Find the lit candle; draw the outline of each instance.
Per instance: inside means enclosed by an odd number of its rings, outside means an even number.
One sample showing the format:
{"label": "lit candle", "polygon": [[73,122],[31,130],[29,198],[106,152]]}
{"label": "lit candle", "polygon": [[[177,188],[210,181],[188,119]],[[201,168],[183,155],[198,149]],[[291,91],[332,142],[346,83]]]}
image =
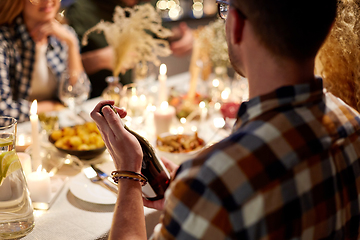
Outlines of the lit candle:
{"label": "lit candle", "polygon": [[31,144],[31,136],[26,134],[18,134],[18,136],[16,138],[16,151],[19,152],[24,152],[28,146],[29,147]]}
{"label": "lit candle", "polygon": [[25,176],[29,175],[32,172],[31,159],[30,155],[26,153],[22,152],[17,152],[17,154],[21,163],[23,171],[24,171]]}
{"label": "lit candle", "polygon": [[165,132],[169,132],[172,121],[175,115],[175,108],[171,106],[168,105],[168,102],[164,101],[163,103],[162,101],[160,108],[157,108],[154,113],[154,121],[157,135]]}
{"label": "lit candle", "polygon": [[137,92],[135,88],[133,88],[131,92],[131,96],[129,99],[128,104],[128,108],[131,112],[131,117],[135,117],[143,115],[143,113],[145,110],[147,106],[147,99],[145,95],[143,94],[142,93],[139,97],[137,94]]}
{"label": "lit candle", "polygon": [[39,132],[39,121],[37,113],[37,100],[34,100],[31,106],[30,111],[30,117],[32,133],[32,145],[31,149],[32,165],[32,169],[37,169],[40,164],[41,166],[40,151]]}
{"label": "lit candle", "polygon": [[161,103],[165,101],[167,101],[167,88],[166,83],[167,77],[166,72],[167,74],[167,68],[165,64],[161,64],[160,67],[160,73],[158,77],[159,81],[159,97],[158,102]]}
{"label": "lit candle", "polygon": [[42,172],[42,166],[40,165],[37,170],[38,171],[30,173],[27,177],[27,182],[30,193],[30,196],[33,202],[43,202],[47,203],[50,201],[51,197],[51,188],[50,177],[48,173],[44,170]]}
{"label": "lit candle", "polygon": [[206,105],[204,101],[201,101],[199,104],[200,110],[201,108],[200,115],[200,121],[202,124],[205,120],[207,115],[207,110]]}

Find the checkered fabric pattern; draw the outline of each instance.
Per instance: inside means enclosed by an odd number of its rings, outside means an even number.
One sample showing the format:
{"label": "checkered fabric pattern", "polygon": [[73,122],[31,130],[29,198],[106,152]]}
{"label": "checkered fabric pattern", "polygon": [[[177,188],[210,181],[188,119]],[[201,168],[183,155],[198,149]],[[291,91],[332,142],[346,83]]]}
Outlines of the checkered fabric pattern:
{"label": "checkered fabric pattern", "polygon": [[[26,29],[26,27],[21,16],[18,16],[11,26],[1,26],[0,29],[0,116],[11,116],[15,118],[20,122],[28,120],[30,104],[28,100],[32,73],[35,59],[35,44]],[[49,43],[46,54],[47,62],[49,67],[60,82],[61,75],[66,71],[67,65],[67,45],[61,42],[54,37],[49,37]],[[75,36],[73,29],[67,26],[72,32]]]}
{"label": "checkered fabric pattern", "polygon": [[277,239],[359,239],[360,213],[360,166],[359,162],[360,150],[360,118],[359,114],[330,93],[324,93],[321,78],[312,83],[283,87],[269,94],[254,98],[241,105],[233,134],[204,152],[195,159],[182,163],[166,194],[165,209],[159,225],[155,230],[153,239]]}

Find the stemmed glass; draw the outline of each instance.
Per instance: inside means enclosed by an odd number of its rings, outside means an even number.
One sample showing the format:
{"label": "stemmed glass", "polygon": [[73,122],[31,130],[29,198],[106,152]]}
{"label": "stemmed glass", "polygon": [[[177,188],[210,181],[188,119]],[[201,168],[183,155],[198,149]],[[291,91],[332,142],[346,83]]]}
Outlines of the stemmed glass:
{"label": "stemmed glass", "polygon": [[59,97],[63,104],[67,106],[74,114],[78,114],[77,106],[81,106],[82,103],[88,99],[91,88],[91,84],[87,77],[85,73],[84,72],[77,76],[72,76],[66,73],[62,76],[59,89]]}

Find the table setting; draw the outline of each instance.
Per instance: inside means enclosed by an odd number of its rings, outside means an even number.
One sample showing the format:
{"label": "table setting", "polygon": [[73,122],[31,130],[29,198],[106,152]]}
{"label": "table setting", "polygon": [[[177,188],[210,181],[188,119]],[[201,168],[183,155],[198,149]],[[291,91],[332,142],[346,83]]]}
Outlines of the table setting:
{"label": "table setting", "polygon": [[[16,148],[17,149],[32,200],[32,205],[34,209],[35,227],[24,239],[47,239],[55,234],[60,233],[55,239],[99,239],[106,238],[111,225],[112,213],[116,199],[116,194],[109,188],[98,183],[105,181],[113,187],[116,186],[107,179],[111,172],[115,169],[111,157],[105,149],[89,158],[59,149],[51,139],[51,134],[59,130],[71,131],[71,127],[92,123],[89,113],[103,97],[86,100],[80,107],[83,114],[75,120],[68,117],[74,110],[67,108],[49,114],[57,119],[55,130],[50,131],[41,124],[35,109],[32,115],[31,121],[18,124]],[[160,86],[159,81],[148,83],[146,113],[141,124],[132,122],[131,114],[124,119],[124,123],[134,131],[146,138],[155,149],[157,155],[173,161],[178,164],[191,158],[204,148],[224,138],[230,133],[230,129],[224,128],[225,121],[220,109],[203,102],[198,107],[196,117],[189,116],[180,118],[176,117],[175,108],[168,103],[159,110],[155,105],[157,101],[153,95],[159,92]],[[180,136],[182,135],[197,136],[201,141],[203,145],[195,151],[187,150],[183,147],[184,152],[169,151],[161,152],[158,142],[163,139],[162,147],[164,147],[166,136]],[[167,91],[177,88],[180,92],[188,88],[190,83],[190,72],[168,77],[165,83]],[[144,208],[149,235],[158,221],[160,213],[152,209]],[[84,170],[92,166],[99,169],[106,174],[96,181],[92,181],[90,176],[85,175]],[[160,121],[161,128],[156,127],[155,121]],[[168,147],[173,145],[178,140],[174,140]],[[35,143],[34,139],[39,139]]]}

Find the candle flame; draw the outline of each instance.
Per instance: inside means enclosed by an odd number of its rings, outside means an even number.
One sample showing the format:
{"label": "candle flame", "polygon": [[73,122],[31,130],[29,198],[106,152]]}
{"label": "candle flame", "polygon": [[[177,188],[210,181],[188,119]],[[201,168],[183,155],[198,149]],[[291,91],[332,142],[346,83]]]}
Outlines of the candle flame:
{"label": "candle flame", "polygon": [[41,173],[42,169],[42,165],[38,165],[40,166],[38,167],[36,172],[39,173]]}
{"label": "candle flame", "polygon": [[213,122],[215,127],[218,128],[223,128],[225,125],[225,120],[222,118],[214,118]]}
{"label": "candle flame", "polygon": [[19,135],[18,140],[18,141],[17,145],[21,146],[25,146],[25,136],[23,135]]}
{"label": "candle flame", "polygon": [[186,122],[186,118],[182,117],[181,119],[180,117],[180,122],[183,124],[187,123]]}
{"label": "candle flame", "polygon": [[167,68],[165,64],[161,64],[160,67],[160,75],[166,75],[167,71]]}
{"label": "candle flame", "polygon": [[30,112],[31,115],[36,115],[37,113],[37,100],[35,99],[32,103],[31,105]]}
{"label": "candle flame", "polygon": [[206,102],[202,101],[199,103],[199,107],[203,109],[204,107],[205,109],[205,103]]}
{"label": "candle flame", "polygon": [[168,108],[168,104],[169,105],[167,101],[163,101],[160,106],[160,108],[164,110]]}
{"label": "candle flame", "polygon": [[212,83],[214,87],[219,87],[220,83],[218,79],[213,79]]}

